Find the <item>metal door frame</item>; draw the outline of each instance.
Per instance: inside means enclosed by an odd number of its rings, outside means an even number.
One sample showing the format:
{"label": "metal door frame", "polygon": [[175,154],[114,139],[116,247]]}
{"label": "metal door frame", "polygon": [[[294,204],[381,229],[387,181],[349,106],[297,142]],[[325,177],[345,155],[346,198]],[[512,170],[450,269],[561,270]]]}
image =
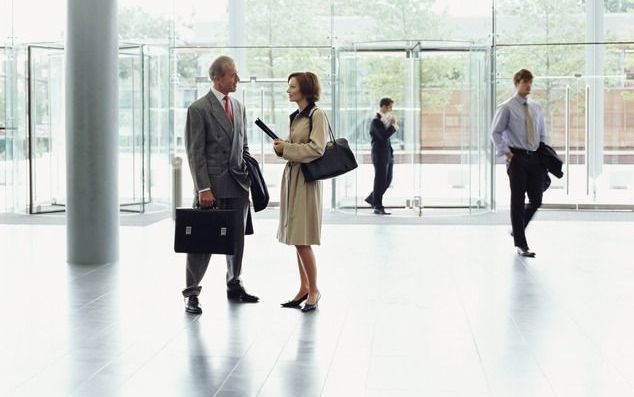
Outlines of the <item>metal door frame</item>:
{"label": "metal door frame", "polygon": [[54,213],[65,212],[65,204],[51,204],[52,207],[57,206],[62,208],[58,209],[34,212],[34,181],[33,148],[35,136],[33,129],[32,111],[33,99],[32,53],[32,49],[53,50],[57,50],[62,51],[62,57],[64,48],[61,46],[37,44],[26,45],[27,51],[26,79],[26,98],[27,104],[26,109],[27,131],[27,149],[28,171],[28,212],[30,215],[39,214]]}

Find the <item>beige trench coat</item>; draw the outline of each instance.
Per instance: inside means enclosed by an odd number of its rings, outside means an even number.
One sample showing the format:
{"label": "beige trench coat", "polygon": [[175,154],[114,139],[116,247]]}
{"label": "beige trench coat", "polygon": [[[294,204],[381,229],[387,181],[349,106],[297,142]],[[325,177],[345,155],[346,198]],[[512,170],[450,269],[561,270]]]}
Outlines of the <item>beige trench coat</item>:
{"label": "beige trench coat", "polygon": [[[290,133],[285,143],[282,157],[288,161],[283,173],[281,187],[279,225],[277,237],[280,242],[289,245],[319,245],[320,241],[322,217],[322,188],[321,181],[305,182],[300,163],[308,163],[322,156],[329,136],[327,119],[325,113],[319,108],[313,110],[313,106],[309,105],[301,113],[297,111],[291,114]],[[309,140],[309,115],[312,110],[312,132]]]}

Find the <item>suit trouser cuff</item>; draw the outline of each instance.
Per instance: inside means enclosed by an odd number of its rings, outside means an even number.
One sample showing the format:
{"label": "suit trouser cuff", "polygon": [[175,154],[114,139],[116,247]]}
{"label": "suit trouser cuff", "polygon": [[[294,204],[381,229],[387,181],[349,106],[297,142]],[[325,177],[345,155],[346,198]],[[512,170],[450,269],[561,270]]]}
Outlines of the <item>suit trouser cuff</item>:
{"label": "suit trouser cuff", "polygon": [[196,286],[198,287],[189,287],[183,290],[182,293],[185,298],[187,298],[191,296],[198,296],[200,293],[202,287],[200,286]]}

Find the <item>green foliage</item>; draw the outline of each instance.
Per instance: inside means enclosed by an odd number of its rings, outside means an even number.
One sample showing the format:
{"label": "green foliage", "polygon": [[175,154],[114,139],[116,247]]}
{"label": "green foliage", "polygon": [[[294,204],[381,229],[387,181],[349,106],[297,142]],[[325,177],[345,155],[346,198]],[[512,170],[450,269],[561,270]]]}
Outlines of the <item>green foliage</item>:
{"label": "green foliage", "polygon": [[118,18],[119,26],[119,37],[121,41],[146,42],[149,40],[157,40],[165,42],[170,38],[171,19],[163,16],[158,16],[148,13],[139,6],[129,7],[120,7]]}

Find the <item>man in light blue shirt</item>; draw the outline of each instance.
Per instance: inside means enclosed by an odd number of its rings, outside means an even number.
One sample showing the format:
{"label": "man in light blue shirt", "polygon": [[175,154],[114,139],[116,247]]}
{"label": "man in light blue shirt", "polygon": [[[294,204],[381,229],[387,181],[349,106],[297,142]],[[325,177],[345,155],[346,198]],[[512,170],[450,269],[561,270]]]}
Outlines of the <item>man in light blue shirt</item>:
{"label": "man in light blue shirt", "polygon": [[[525,69],[520,69],[513,77],[516,90],[516,94],[498,106],[492,124],[491,138],[496,148],[497,156],[506,156],[507,166],[507,173],[509,177],[511,193],[510,210],[514,241],[519,254],[526,257],[534,257],[535,253],[529,250],[525,234],[525,229],[533,216],[542,203],[545,169],[537,152],[541,142],[545,142],[545,125],[540,106],[528,98],[532,86],[533,76],[531,72]],[[529,204],[525,205],[525,198],[528,194]]]}

